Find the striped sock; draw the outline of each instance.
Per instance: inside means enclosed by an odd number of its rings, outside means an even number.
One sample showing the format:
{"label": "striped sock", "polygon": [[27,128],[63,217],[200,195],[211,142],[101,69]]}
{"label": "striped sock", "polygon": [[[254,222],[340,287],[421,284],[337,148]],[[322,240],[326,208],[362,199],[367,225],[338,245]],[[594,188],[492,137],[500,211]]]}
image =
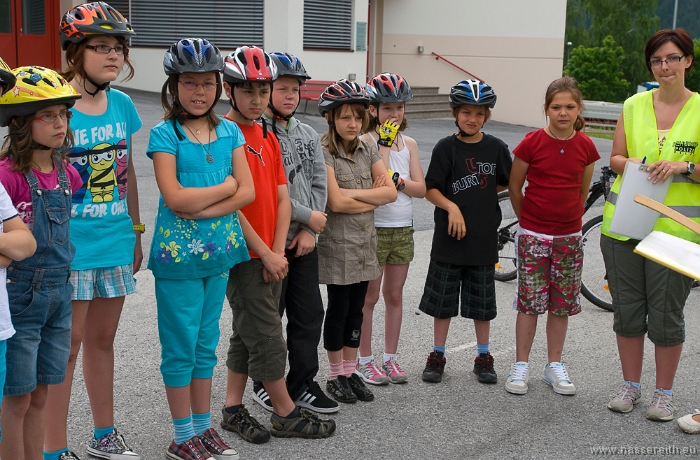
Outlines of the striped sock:
{"label": "striped sock", "polygon": [[209,412],[202,414],[198,414],[192,413],[192,421],[194,432],[196,435],[200,436],[207,430],[211,427],[211,416]]}
{"label": "striped sock", "polygon": [[174,440],[176,444],[180,444],[189,439],[192,438],[195,434],[192,421],[192,417],[188,416],[180,419],[172,419],[174,427]]}

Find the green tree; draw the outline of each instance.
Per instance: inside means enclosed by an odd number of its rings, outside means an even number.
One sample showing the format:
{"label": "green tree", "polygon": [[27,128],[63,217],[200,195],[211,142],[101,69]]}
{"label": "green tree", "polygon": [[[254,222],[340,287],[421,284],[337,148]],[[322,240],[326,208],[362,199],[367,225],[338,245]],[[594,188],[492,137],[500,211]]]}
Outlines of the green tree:
{"label": "green tree", "polygon": [[567,0],[567,20],[565,36],[565,42],[572,42],[574,47],[601,47],[606,36],[612,36],[615,42],[624,49],[622,67],[624,78],[628,83],[628,93],[635,93],[637,85],[649,79],[649,74],[645,66],[644,51],[648,38],[658,29],[659,19],[656,14],[659,0]]}
{"label": "green tree", "polygon": [[629,85],[623,74],[622,65],[626,53],[621,46],[617,45],[612,36],[607,36],[603,41],[603,47],[588,47],[580,46],[572,50],[570,58],[565,69],[565,73],[575,78],[579,82],[579,86],[585,99],[612,102],[621,102],[626,98]]}
{"label": "green tree", "polygon": [[[700,65],[698,62],[694,62],[690,72],[687,76],[685,81],[686,87],[692,91],[700,92]],[[694,52],[696,60],[700,57],[700,39],[694,39]]]}

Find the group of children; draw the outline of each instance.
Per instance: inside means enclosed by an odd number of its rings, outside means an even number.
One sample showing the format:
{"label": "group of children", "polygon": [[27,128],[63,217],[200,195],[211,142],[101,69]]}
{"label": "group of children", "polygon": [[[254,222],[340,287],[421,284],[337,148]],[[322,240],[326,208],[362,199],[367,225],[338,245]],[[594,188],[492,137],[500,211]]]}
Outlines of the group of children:
{"label": "group of children", "polygon": [[[436,143],[426,176],[422,173],[416,141],[406,135],[405,103],[414,97],[404,78],[391,72],[373,77],[366,86],[342,79],[327,87],[319,99],[319,110],[329,125],[323,137],[294,117],[301,85],[310,78],[300,60],[287,53],[267,53],[255,46],[242,46],[225,57],[205,38],[178,40],[166,51],[163,64],[167,78],[162,88],[163,121],[152,129],[146,155],[152,159],[160,197],[148,264],[155,278],[162,375],[175,433],[165,456],[174,459],[238,459],[238,455],[211,426],[211,392],[223,299],[227,298],[233,317],[227,360],[227,387],[220,426],[255,444],[277,437],[325,438],[335,433],[335,422],[315,416],[339,411],[338,402],[370,401],[375,397],[366,385],[408,382],[396,358],[402,318],[402,291],[413,256],[413,198],[425,197],[435,205],[433,245],[420,310],[434,318],[434,344],[421,379],[440,383],[446,362],[445,346],[451,318],[459,315],[473,319],[478,344],[473,369],[480,383],[498,382],[489,345],[490,321],[496,317],[494,269],[498,257],[499,191],[509,189],[519,219],[516,358],[505,385],[508,393],[525,394],[529,375],[528,359],[539,315],[547,312],[548,361],[542,378],[559,394],[576,393],[561,359],[568,317],[580,312],[581,218],[597,152],[591,140],[582,133],[582,96],[574,79],[564,77],[549,85],[544,107],[550,125],[528,135],[513,153],[498,139],[481,131],[498,99],[491,87],[477,80],[461,81],[450,90],[449,102],[458,132]],[[125,17],[102,1],[72,7],[62,18],[61,41],[68,65],[61,73],[35,66],[0,70],[5,95],[0,100],[0,125],[10,129],[0,156],[0,264],[6,274],[9,302],[0,295],[0,356],[7,347],[0,456],[10,458],[78,459],[67,446],[66,427],[75,362],[82,343],[84,375],[95,427],[87,452],[100,458],[138,460],[114,424],[114,340],[125,296],[135,291],[134,277],[142,261],[138,191],[131,156],[131,137],[142,125],[131,98],[110,86],[125,66],[133,76],[127,40],[135,33]],[[382,291],[385,303],[385,343],[382,364],[376,364],[371,346],[373,309]],[[248,413],[242,399],[249,376],[253,381],[253,400],[272,412],[269,430]],[[328,357],[327,397],[316,379],[319,369],[317,350],[322,334]],[[227,116],[219,117],[213,110],[224,91],[231,102]],[[319,284],[327,285],[325,320]],[[287,314],[286,342],[281,316]],[[544,213],[556,204],[561,213]]]}

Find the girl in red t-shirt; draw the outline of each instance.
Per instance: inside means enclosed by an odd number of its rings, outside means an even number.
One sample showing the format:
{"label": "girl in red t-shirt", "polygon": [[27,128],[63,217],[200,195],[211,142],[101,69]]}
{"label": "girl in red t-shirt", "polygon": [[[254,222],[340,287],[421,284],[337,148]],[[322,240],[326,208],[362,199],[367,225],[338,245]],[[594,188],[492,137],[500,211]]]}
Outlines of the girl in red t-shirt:
{"label": "girl in red t-shirt", "polygon": [[[546,92],[544,110],[549,120],[548,126],[528,134],[513,152],[515,156],[511,172],[509,190],[513,208],[521,223],[517,232],[518,284],[515,306],[518,312],[516,323],[516,358],[505,385],[507,392],[524,395],[528,389],[529,366],[528,359],[536,331],[538,316],[548,311],[546,331],[549,363],[544,367],[543,380],[558,394],[573,395],[576,391],[561,360],[568,324],[568,317],[578,314],[581,310],[579,299],[583,258],[581,235],[583,205],[587,197],[595,162],[600,157],[591,139],[581,133],[585,123],[580,113],[583,107],[582,96],[575,78],[563,77],[551,83]],[[526,178],[528,183],[523,195],[523,188]]]}

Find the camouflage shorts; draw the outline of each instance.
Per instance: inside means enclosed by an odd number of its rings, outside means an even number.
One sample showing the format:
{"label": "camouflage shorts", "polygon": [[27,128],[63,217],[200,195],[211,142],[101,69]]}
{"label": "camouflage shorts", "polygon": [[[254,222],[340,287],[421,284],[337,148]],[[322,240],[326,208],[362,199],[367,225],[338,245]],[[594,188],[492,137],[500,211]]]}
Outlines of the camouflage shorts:
{"label": "camouflage shorts", "polygon": [[581,286],[581,274],[583,259],[582,236],[555,237],[551,240],[527,234],[523,234],[518,237],[518,280],[517,311],[529,314],[542,314],[549,310],[554,314],[562,316],[572,316],[581,312],[579,297]]}
{"label": "camouflage shorts", "polygon": [[413,235],[414,231],[413,227],[391,228],[384,228],[378,227],[376,229],[378,241],[377,242],[377,255],[380,267],[386,264],[397,265],[409,264],[413,259],[414,255],[414,242]]}

